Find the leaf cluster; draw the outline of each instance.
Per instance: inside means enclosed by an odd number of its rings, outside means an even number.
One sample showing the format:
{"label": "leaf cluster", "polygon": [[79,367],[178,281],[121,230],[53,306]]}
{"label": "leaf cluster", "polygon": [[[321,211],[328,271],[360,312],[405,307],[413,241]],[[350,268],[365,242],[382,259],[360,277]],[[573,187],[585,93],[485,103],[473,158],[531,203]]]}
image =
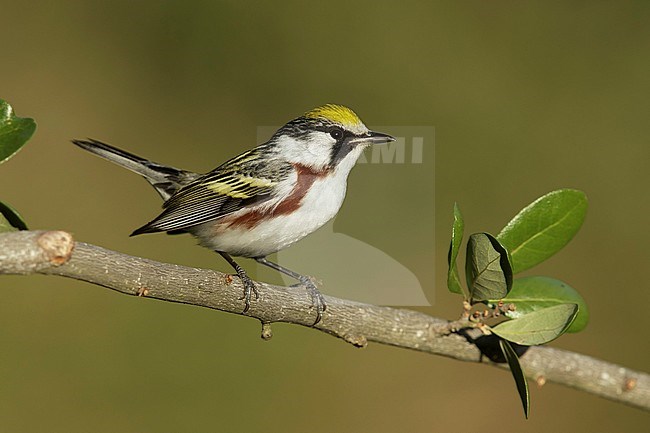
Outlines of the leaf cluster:
{"label": "leaf cluster", "polygon": [[516,353],[512,345],[530,346],[548,343],[566,332],[579,332],[587,325],[589,314],[585,301],[574,288],[559,280],[544,276],[513,278],[514,274],[527,270],[549,258],[565,246],[575,235],[584,221],[588,202],[583,192],[571,189],[563,189],[548,193],[533,202],[517,214],[500,232],[496,237],[488,233],[475,233],[470,235],[466,246],[465,263],[465,287],[461,282],[456,262],[461,251],[464,228],[464,221],[458,205],[454,204],[454,215],[448,259],[449,268],[447,281],[449,290],[464,297],[464,318],[467,322],[467,327],[477,327],[487,334],[495,334],[499,339],[499,346],[513,374],[527,418],[530,406],[527,382]]}

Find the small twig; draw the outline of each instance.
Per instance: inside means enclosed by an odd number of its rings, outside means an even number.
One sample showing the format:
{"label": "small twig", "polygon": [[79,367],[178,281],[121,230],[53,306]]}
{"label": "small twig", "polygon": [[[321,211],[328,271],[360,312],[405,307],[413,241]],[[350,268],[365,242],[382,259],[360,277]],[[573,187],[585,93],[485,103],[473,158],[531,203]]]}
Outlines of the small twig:
{"label": "small twig", "polygon": [[[332,297],[325,296],[328,307],[321,322],[313,327],[315,312],[310,308],[311,301],[306,291],[260,283],[260,297],[246,313],[242,313],[244,306],[240,299],[243,288],[239,279],[214,271],[161,263],[127,255],[84,243],[74,243],[72,236],[64,232],[23,231],[0,234],[0,274],[42,274],[57,275],[85,281],[127,294],[205,307],[256,318],[262,322],[262,338],[268,339],[271,335],[270,324],[274,322],[286,322],[314,328],[340,338],[358,347],[364,347],[370,341],[444,356],[464,361],[479,362],[506,368],[505,364],[495,364],[481,356],[479,350],[465,338],[453,332],[458,327],[465,327],[466,318],[453,323],[415,311],[370,305]],[[565,385],[612,400],[650,411],[650,375],[575,353],[547,347],[531,347],[521,358],[521,363],[528,376],[541,384],[549,381]]]}

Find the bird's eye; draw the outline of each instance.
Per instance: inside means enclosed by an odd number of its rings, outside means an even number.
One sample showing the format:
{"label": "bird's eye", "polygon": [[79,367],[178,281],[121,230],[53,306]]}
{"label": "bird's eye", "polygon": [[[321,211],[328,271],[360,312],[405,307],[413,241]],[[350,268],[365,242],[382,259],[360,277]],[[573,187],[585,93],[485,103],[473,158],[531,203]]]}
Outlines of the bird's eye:
{"label": "bird's eye", "polygon": [[330,132],[331,137],[336,140],[338,140],[342,138],[343,136],[343,131],[339,128],[333,128]]}

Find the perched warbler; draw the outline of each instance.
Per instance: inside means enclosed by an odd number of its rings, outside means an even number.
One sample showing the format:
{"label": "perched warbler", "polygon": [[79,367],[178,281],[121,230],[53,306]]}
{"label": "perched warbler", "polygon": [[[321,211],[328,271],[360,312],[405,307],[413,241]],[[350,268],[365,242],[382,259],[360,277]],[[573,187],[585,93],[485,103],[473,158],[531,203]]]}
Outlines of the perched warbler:
{"label": "perched warbler", "polygon": [[252,295],[259,299],[258,289],[245,271],[231,256],[247,257],[298,280],[306,287],[316,311],[316,324],[320,321],[327,305],[311,277],[305,276],[267,260],[266,256],[289,246],[318,229],[337,214],[345,197],[348,175],[364,149],[373,144],[394,141],[391,135],[370,131],[352,110],[340,105],[327,104],[314,109],[284,125],[266,142],[233,158],[206,174],[199,174],[155,163],[95,140],[73,140],[74,144],[143,176],[165,200],[162,213],[148,223],[134,231],[131,235],[156,232],[181,233],[188,232],[198,238],[201,245],[217,252],[232,266],[240,278],[244,287],[244,312],[249,310]]}

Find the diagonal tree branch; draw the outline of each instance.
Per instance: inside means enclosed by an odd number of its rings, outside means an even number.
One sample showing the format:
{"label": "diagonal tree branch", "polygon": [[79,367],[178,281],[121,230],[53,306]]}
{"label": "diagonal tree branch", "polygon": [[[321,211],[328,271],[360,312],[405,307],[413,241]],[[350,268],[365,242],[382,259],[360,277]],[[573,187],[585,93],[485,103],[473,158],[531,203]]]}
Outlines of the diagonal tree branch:
{"label": "diagonal tree branch", "polygon": [[[200,306],[256,318],[262,322],[262,338],[271,338],[270,324],[274,322],[287,322],[314,328],[340,338],[358,347],[364,347],[370,341],[444,356],[464,361],[481,362],[505,368],[505,364],[495,364],[483,357],[477,347],[462,336],[450,331],[450,322],[415,311],[370,305],[326,296],[328,307],[321,322],[314,326],[315,313],[310,307],[310,299],[306,291],[260,283],[260,299],[252,303],[249,312],[242,314],[244,303],[240,299],[243,289],[239,279],[214,271],[161,263],[112,251],[96,246],[74,241],[70,234],[60,231],[20,231],[0,234],[0,274],[40,274],[57,275],[89,282],[126,294]],[[549,381],[564,385],[638,408],[650,410],[650,375],[580,354],[537,345],[529,349],[521,358],[521,364],[527,375],[539,384]]]}

